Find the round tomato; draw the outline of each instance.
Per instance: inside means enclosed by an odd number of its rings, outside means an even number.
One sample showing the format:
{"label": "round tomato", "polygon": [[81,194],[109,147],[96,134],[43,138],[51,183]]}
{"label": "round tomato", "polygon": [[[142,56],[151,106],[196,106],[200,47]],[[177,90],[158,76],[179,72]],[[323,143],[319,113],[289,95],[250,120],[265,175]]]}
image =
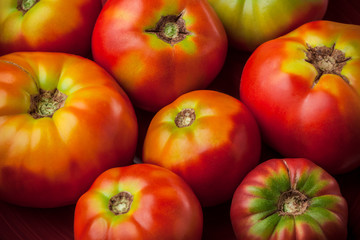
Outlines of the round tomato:
{"label": "round tomato", "polygon": [[91,187],[78,201],[75,208],[74,227],[74,231],[75,239],[121,239],[125,240],[129,239],[133,240],[137,239],[156,240],[162,239],[167,240],[200,240],[202,235],[203,221],[202,209],[198,200],[190,188],[180,177],[168,170],[154,165],[146,164],[135,164],[130,166],[115,168],[106,171],[97,178]]}
{"label": "round tomato", "polygon": [[3,55],[0,59],[0,199],[19,205],[37,207],[52,207],[76,203],[77,198],[86,191],[97,176],[103,171],[111,167],[131,164],[135,152],[137,137],[137,123],[134,110],[127,96],[112,77],[103,69],[90,60],[78,56],[60,53],[25,52]]}
{"label": "round tomato", "polygon": [[181,176],[190,186],[199,199],[203,206],[216,205],[231,199],[233,193],[247,172],[254,168],[259,161],[261,144],[260,135],[257,124],[248,109],[237,99],[223,93],[209,90],[197,90],[183,95],[159,111],[152,120],[148,129],[143,146],[143,161],[162,166]]}
{"label": "round tomato", "polygon": [[155,112],[170,103],[183,93],[206,87],[216,76],[222,68],[227,52],[227,40],[225,31],[216,14],[206,0],[155,0],[151,1],[145,0],[134,1],[130,0],[114,0],[106,3],[96,23],[94,30],[92,47],[94,59],[114,76],[127,93],[135,105],[146,110]]}
{"label": "round tomato", "polygon": [[316,21],[307,24],[282,37],[262,44],[249,58],[244,68],[240,83],[240,93],[241,99],[253,113],[259,124],[265,141],[285,157],[302,157],[310,159],[332,174],[344,173],[356,168],[360,165],[360,96],[360,26],[326,21]]}
{"label": "round tomato", "polygon": [[264,42],[282,35],[309,21],[320,20],[325,14],[329,0],[271,0],[235,0],[231,1],[217,0],[208,0],[215,10],[220,18],[226,30],[231,45],[239,49],[244,50],[251,51]]}
{"label": "round tomato", "polygon": [[71,1],[57,0],[0,0],[0,55],[18,51],[41,51],[64,52],[88,56],[91,51],[91,37],[92,31],[101,8],[101,0],[71,0]]}
{"label": "round tomato", "polygon": [[264,162],[251,171],[244,179],[236,190],[233,197],[230,210],[230,215],[234,231],[237,239],[255,240],[265,240],[269,239],[276,240],[285,240],[292,239],[301,240],[316,239],[339,240],[345,240],[347,236],[347,218],[348,211],[347,204],[340,192],[339,186],[334,178],[321,168],[309,160],[293,158],[295,159],[272,159]]}

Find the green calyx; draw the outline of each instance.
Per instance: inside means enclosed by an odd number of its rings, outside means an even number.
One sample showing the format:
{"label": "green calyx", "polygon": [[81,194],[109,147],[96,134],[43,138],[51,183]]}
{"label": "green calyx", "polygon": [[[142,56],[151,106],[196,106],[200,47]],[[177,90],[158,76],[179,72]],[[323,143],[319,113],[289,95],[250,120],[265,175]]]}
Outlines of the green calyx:
{"label": "green calyx", "polygon": [[64,93],[62,93],[57,89],[50,91],[48,91],[40,89],[39,94],[31,96],[31,103],[29,111],[29,114],[35,119],[47,117],[52,117],[55,112],[59,109],[64,106],[65,101],[67,97]]}

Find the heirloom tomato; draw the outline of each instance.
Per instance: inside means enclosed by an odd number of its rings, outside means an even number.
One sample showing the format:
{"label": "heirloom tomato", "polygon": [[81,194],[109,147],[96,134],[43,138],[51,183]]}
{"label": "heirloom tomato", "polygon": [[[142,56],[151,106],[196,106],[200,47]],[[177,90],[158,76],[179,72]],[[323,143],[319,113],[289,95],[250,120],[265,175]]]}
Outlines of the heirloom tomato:
{"label": "heirloom tomato", "polygon": [[77,198],[86,191],[97,176],[103,171],[111,167],[131,164],[135,152],[137,137],[137,123],[134,110],[127,96],[114,79],[103,69],[93,62],[82,57],[63,53],[33,52],[10,53],[0,58],[0,199],[19,205],[37,207],[52,207],[76,203]]}
{"label": "heirloom tomato", "polygon": [[339,186],[335,179],[323,169],[307,159],[296,158],[292,159],[274,159],[268,160],[260,164],[247,175],[236,190],[233,197],[230,210],[230,216],[234,231],[237,239],[255,240],[265,240],[269,239],[276,240],[287,240],[291,239],[298,240],[322,239],[333,240],[345,240],[347,236],[347,217],[348,211],[347,204],[340,192]]}
{"label": "heirloom tomato", "polygon": [[231,1],[217,0],[208,0],[217,13],[223,24],[228,35],[230,44],[234,47],[243,50],[252,51],[259,45],[264,42],[280,36],[307,22],[315,20],[320,20],[325,14],[329,0],[271,0],[235,0]]}
{"label": "heirloom tomato", "polygon": [[149,240],[201,240],[203,224],[203,215],[201,205],[189,186],[177,175],[166,169],[158,166],[147,164],[135,164],[130,166],[114,168],[106,171],[97,178],[91,187],[78,201],[75,208],[74,225],[74,231],[75,239],[104,239],[140,240],[144,239]]}
{"label": "heirloom tomato", "polygon": [[143,161],[167,168],[179,175],[190,185],[203,206],[216,205],[231,199],[233,193],[247,172],[256,166],[260,158],[261,141],[257,123],[247,108],[237,99],[223,93],[209,90],[197,90],[182,95],[172,103],[160,110],[154,117],[151,122],[146,135],[143,148]]}
{"label": "heirloom tomato", "polygon": [[326,21],[316,21],[306,24],[286,35],[262,44],[250,57],[244,67],[240,83],[240,93],[241,99],[254,114],[266,142],[285,157],[302,157],[310,159],[332,174],[344,173],[356,168],[360,165],[360,96],[360,26]]}
{"label": "heirloom tomato", "polygon": [[92,31],[101,8],[101,0],[73,0],[69,1],[59,0],[0,0],[0,55],[18,51],[41,51],[64,52],[76,54],[84,56],[89,56],[91,52],[91,39]]}
{"label": "heirloom tomato", "polygon": [[113,0],[106,3],[98,18],[94,29],[92,47],[94,59],[97,62],[112,74],[128,94],[134,105],[146,110],[155,112],[170,103],[183,93],[207,87],[223,67],[227,51],[227,37],[221,22],[209,4],[206,0],[136,0]]}

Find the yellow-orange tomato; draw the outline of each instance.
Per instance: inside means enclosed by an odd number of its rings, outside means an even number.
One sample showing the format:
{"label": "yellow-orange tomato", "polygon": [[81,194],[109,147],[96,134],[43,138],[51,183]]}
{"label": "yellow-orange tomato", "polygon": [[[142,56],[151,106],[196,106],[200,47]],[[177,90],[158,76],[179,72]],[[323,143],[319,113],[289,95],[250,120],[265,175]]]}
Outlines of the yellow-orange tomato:
{"label": "yellow-orange tomato", "polygon": [[68,1],[60,0],[0,0],[0,55],[18,51],[41,51],[64,52],[88,56],[91,50],[91,36],[94,25],[101,8],[101,0],[72,0]]}
{"label": "yellow-orange tomato", "polygon": [[75,203],[79,196],[86,191],[97,176],[103,171],[111,167],[131,164],[136,147],[137,135],[137,123],[135,114],[129,99],[113,78],[104,70],[92,61],[78,56],[62,53],[23,52],[0,56],[0,199],[16,204],[37,207],[51,207]]}
{"label": "yellow-orange tomato", "polygon": [[237,99],[223,93],[209,90],[198,90],[183,95],[173,102],[159,111],[152,120],[145,138],[143,149],[143,162],[157,164],[173,171],[185,179],[198,197],[203,206],[217,205],[231,198],[233,193],[247,172],[251,170],[258,163],[260,155],[260,134],[256,123],[253,117],[246,107]]}

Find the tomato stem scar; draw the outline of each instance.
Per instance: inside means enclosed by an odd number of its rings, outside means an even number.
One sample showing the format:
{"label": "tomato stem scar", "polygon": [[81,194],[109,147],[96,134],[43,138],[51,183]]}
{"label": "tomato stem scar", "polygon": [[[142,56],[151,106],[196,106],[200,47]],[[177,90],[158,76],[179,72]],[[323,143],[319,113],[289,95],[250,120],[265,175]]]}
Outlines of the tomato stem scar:
{"label": "tomato stem scar", "polygon": [[23,14],[24,14],[33,7],[36,3],[40,1],[41,0],[18,0],[17,9],[23,12]]}
{"label": "tomato stem scar", "polygon": [[178,15],[172,15],[162,16],[158,22],[157,21],[156,25],[154,29],[146,29],[145,32],[147,33],[156,34],[158,38],[165,42],[170,44],[173,45],[180,42],[186,38],[186,36],[190,34],[190,33],[186,28],[185,20],[181,17],[184,15],[185,11],[183,11]]}
{"label": "tomato stem scar", "polygon": [[195,121],[196,117],[195,110],[191,108],[186,108],[184,109],[178,113],[175,119],[175,123],[178,128],[181,128],[191,126],[194,121]]}
{"label": "tomato stem scar", "polygon": [[290,190],[282,193],[278,201],[278,213],[280,216],[289,215],[294,216],[303,214],[309,206],[310,205],[310,201],[307,196],[297,190],[293,189]]}
{"label": "tomato stem scar", "polygon": [[130,193],[126,191],[123,191],[114,196],[109,200],[109,204],[108,206],[110,211],[116,215],[124,214],[128,212],[129,212],[130,208],[133,201],[133,195]]}
{"label": "tomato stem scar", "polygon": [[313,87],[318,83],[322,75],[327,74],[334,74],[340,76],[345,82],[349,84],[349,80],[345,76],[341,74],[342,69],[351,58],[352,57],[346,57],[343,52],[335,48],[335,44],[332,45],[332,47],[320,46],[312,47],[307,43],[307,50],[305,51],[307,59],[304,61],[308,62],[314,66],[318,73],[313,82]]}
{"label": "tomato stem scar", "polygon": [[46,117],[52,117],[55,112],[59,109],[64,106],[67,96],[63,93],[62,93],[57,89],[51,90],[53,91],[48,91],[41,89],[39,89],[39,94],[33,95],[31,97],[31,104],[29,110],[29,114],[35,119]]}

